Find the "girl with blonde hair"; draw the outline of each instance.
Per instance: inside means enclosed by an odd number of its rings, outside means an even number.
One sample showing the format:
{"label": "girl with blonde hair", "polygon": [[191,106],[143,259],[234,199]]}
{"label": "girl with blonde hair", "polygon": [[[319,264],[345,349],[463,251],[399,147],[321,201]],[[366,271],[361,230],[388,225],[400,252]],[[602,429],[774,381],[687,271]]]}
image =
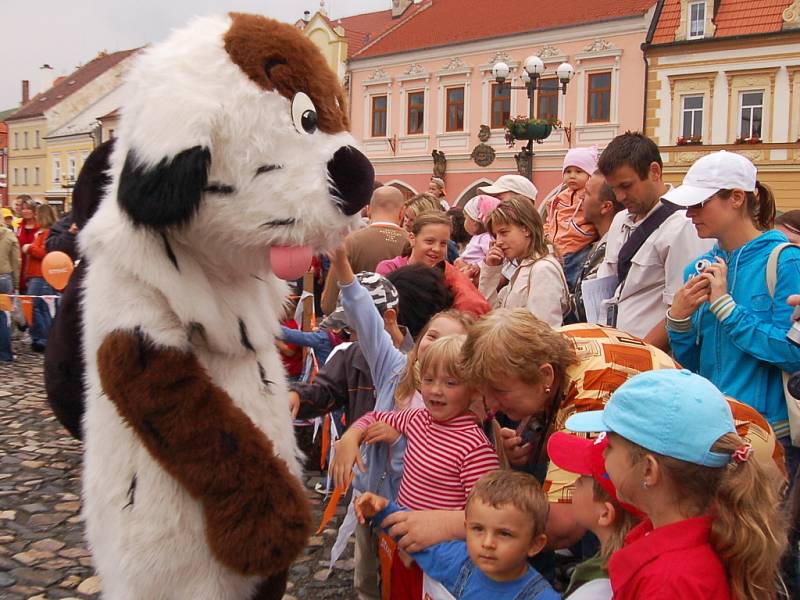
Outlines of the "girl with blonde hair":
{"label": "girl with blonde hair", "polygon": [[707,379],[685,370],[662,369],[637,375],[618,388],[602,411],[581,412],[567,419],[566,428],[581,432],[607,432],[608,446],[605,452],[605,469],[621,500],[637,507],[648,517],[628,534],[624,547],[612,556],[608,566],[615,599],[628,600],[662,597],[704,600],[770,600],[778,597],[780,559],[786,547],[787,528],[779,499],[784,477],[772,461],[757,461],[751,445],[737,434],[730,406],[722,393]]}
{"label": "girl with blonde hair", "polygon": [[[494,240],[481,266],[479,290],[494,308],[526,308],[535,316],[553,327],[562,326],[564,315],[570,310],[569,291],[562,266],[551,253],[546,241],[541,217],[527,198],[515,196],[502,202],[492,210],[486,226]],[[515,261],[518,265],[508,284],[498,292],[497,288],[501,280],[504,261]]]}

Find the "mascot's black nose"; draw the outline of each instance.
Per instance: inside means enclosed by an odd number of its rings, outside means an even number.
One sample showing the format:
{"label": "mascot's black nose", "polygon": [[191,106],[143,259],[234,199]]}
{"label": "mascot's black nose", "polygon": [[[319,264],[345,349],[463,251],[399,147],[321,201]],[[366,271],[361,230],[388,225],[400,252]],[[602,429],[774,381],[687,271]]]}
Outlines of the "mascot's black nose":
{"label": "mascot's black nose", "polygon": [[367,157],[355,148],[350,146],[343,146],[337,150],[333,157],[327,164],[327,169],[335,187],[330,188],[331,194],[342,199],[341,210],[348,216],[356,214],[370,201],[372,195],[374,182],[374,169]]}

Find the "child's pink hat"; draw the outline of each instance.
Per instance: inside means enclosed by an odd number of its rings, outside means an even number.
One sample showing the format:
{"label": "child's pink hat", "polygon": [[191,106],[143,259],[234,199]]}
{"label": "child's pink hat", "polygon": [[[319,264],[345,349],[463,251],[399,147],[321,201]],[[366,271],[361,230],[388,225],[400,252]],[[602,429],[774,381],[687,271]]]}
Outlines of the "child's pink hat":
{"label": "child's pink hat", "polygon": [[567,168],[571,166],[579,168],[591,176],[597,170],[598,162],[598,149],[596,145],[590,147],[579,147],[570,149],[566,155],[563,163],[562,174]]}
{"label": "child's pink hat", "polygon": [[492,196],[481,194],[469,200],[464,207],[464,212],[471,218],[476,221],[482,222],[485,224],[490,214],[497,206],[500,202],[500,200]]}

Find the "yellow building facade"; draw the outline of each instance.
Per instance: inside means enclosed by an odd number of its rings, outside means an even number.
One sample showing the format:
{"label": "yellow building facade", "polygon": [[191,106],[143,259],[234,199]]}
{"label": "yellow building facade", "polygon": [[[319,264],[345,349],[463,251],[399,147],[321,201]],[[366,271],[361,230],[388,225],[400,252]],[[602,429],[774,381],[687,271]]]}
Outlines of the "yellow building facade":
{"label": "yellow building facade", "polygon": [[45,197],[47,158],[46,142],[44,138],[47,130],[47,121],[43,116],[17,120],[8,122],[9,163],[8,172],[9,200],[12,205],[16,195],[27,194],[35,199],[43,201]]}
{"label": "yellow building facade", "polygon": [[691,164],[704,154],[720,150],[735,151],[747,157],[757,166],[759,179],[773,190],[780,211],[800,209],[800,46],[800,25],[797,14],[774,6],[775,2],[763,2],[764,6],[748,11],[735,1],[665,0],[656,16],[645,50],[647,64],[645,133],[659,144],[664,162],[665,180],[679,184]]}

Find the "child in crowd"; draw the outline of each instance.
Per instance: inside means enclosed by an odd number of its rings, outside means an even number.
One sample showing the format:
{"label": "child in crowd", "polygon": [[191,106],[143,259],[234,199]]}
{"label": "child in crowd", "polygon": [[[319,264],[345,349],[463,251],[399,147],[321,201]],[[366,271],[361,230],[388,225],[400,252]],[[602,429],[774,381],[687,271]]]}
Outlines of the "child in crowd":
{"label": "child in crowd", "polygon": [[[494,208],[488,218],[488,230],[495,240],[481,265],[479,290],[494,308],[526,308],[535,316],[553,327],[560,327],[570,306],[569,292],[561,264],[551,255],[544,234],[541,218],[531,202],[526,198],[518,196],[503,201]],[[502,275],[504,261],[516,261],[518,265],[508,284],[499,293],[497,289]]]}
{"label": "child in crowd", "polygon": [[[422,551],[410,554],[428,577],[437,581],[451,597],[461,600],[474,600],[490,598],[498,600],[554,600],[560,597],[542,576],[529,566],[527,559],[539,553],[547,542],[544,531],[550,506],[534,476],[515,471],[497,470],[482,476],[471,490],[466,502],[466,542],[459,540],[436,544]],[[380,524],[386,516],[402,508],[385,498],[369,493],[361,496],[356,502],[356,515],[361,523],[371,517],[374,523]],[[436,599],[448,597],[440,594]]]}
{"label": "child in crowd", "polygon": [[[290,381],[296,381],[300,379],[303,369],[303,352],[301,347],[295,343],[286,341],[282,339],[276,339],[275,343],[278,349],[288,377]],[[285,330],[299,332],[299,326],[294,317],[296,305],[296,301],[292,301],[287,303],[285,308],[284,317],[281,321],[281,327]]]}
{"label": "child in crowd", "polygon": [[568,429],[584,432],[608,431],[605,467],[620,499],[639,508],[648,517],[630,532],[623,547],[609,560],[609,572],[615,600],[662,598],[740,600],[769,600],[778,596],[780,558],[785,548],[787,528],[779,499],[784,477],[770,460],[760,461],[754,457],[752,447],[737,435],[731,408],[722,393],[709,381],[686,370],[663,369],[645,372],[630,379],[616,390],[603,410],[578,413],[565,422]]}
{"label": "child in crowd", "polygon": [[480,273],[480,265],[484,260],[489,250],[492,238],[486,227],[487,220],[492,211],[501,202],[496,198],[486,195],[477,195],[468,201],[464,208],[464,215],[465,219],[464,226],[466,230],[472,237],[456,263],[457,266],[467,273],[471,277]]}
{"label": "child in crowd", "polygon": [[558,467],[580,475],[575,484],[571,505],[576,523],[594,533],[600,542],[601,548],[597,554],[576,566],[564,595],[572,600],[610,600],[613,594],[608,574],[608,560],[614,553],[622,548],[626,536],[643,514],[634,507],[619,501],[613,484],[606,473],[603,454],[608,444],[605,433],[593,440],[561,432],[554,432],[548,440],[547,450],[550,460]]}
{"label": "child in crowd", "polygon": [[[397,499],[400,505],[410,510],[463,510],[471,488],[482,475],[499,467],[498,457],[479,425],[479,419],[470,410],[475,394],[458,376],[457,365],[465,335],[443,337],[430,344],[420,362],[421,390],[425,408],[369,413],[354,423],[337,444],[331,471],[338,486],[346,486],[356,461],[363,472],[364,467],[359,451],[360,443],[395,442],[401,434],[407,438],[402,478]],[[422,574],[417,566],[406,568],[396,552],[393,558],[391,584],[393,600],[421,598]]]}
{"label": "child in crowd", "polygon": [[562,259],[570,291],[574,291],[575,283],[592,244],[597,237],[597,229],[585,217],[583,207],[586,183],[597,168],[598,152],[596,146],[575,148],[568,151],[564,160],[562,174],[565,187],[559,194],[552,198],[547,208],[545,231],[548,240]]}

